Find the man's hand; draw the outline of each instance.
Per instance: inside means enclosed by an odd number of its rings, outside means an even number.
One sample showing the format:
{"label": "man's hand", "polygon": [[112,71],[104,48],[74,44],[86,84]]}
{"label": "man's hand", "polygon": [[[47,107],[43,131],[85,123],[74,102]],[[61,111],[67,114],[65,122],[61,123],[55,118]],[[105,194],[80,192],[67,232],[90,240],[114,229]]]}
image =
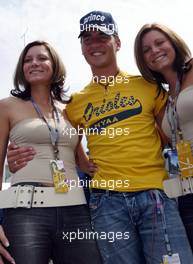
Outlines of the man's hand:
{"label": "man's hand", "polygon": [[16,145],[12,143],[10,145],[9,143],[7,154],[7,159],[9,167],[10,172],[14,173],[18,171],[20,169],[26,166],[28,162],[29,161],[33,159],[35,154],[36,154],[35,150],[31,147],[19,147]]}
{"label": "man's hand", "polygon": [[9,243],[4,233],[2,226],[0,226],[0,242],[1,240],[0,247],[0,264],[4,264],[3,259],[2,261],[2,256],[11,263],[14,264],[15,264],[15,261],[14,260],[9,253],[5,248],[6,247],[10,246],[9,245]]}
{"label": "man's hand", "polygon": [[89,158],[89,165],[88,166],[89,174],[91,177],[92,179],[97,171],[97,166],[93,159]]}

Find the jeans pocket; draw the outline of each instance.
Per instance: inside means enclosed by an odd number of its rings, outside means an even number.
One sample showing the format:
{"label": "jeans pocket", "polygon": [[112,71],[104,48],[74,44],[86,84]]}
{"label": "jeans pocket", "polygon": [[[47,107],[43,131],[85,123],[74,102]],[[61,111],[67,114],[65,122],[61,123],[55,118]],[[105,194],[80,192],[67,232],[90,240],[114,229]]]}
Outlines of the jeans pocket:
{"label": "jeans pocket", "polygon": [[[166,212],[169,210],[167,209],[178,211],[178,207],[176,199],[172,198],[169,198],[164,191],[160,190],[156,190],[158,193],[159,198],[160,196],[160,202],[162,203],[163,207]],[[158,203],[158,201],[155,202]],[[155,199],[156,201],[156,196]]]}
{"label": "jeans pocket", "polygon": [[90,198],[89,206],[90,210],[91,218],[92,220],[97,217],[100,206],[102,199],[102,194],[92,194]]}

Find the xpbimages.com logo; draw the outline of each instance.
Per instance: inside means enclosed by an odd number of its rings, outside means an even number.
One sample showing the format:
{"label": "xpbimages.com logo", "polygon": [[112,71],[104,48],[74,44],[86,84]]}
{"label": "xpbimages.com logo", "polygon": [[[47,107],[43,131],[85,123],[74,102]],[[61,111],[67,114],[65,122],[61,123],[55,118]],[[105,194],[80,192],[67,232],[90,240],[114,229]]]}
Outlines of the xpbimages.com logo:
{"label": "xpbimages.com logo", "polygon": [[72,127],[72,128],[67,127],[63,129],[62,134],[65,135],[70,136],[70,138],[78,134],[79,136],[83,136],[84,134],[87,136],[95,135],[106,136],[109,138],[113,138],[117,136],[128,136],[130,133],[130,129],[128,128],[100,128],[100,129],[96,127],[84,128],[83,130],[83,128],[79,126],[76,128]]}
{"label": "xpbimages.com logo", "polygon": [[98,24],[94,24],[90,23],[91,24],[80,24],[80,32],[86,32],[84,31],[88,32],[97,31],[109,32],[111,35],[115,33],[113,32],[116,32],[116,29],[114,24],[109,24],[107,25],[102,23],[100,26]]}
{"label": "xpbimages.com logo", "polygon": [[87,181],[82,179],[66,179],[66,180],[61,182],[61,186],[65,185],[66,183],[68,186],[69,190],[71,190],[74,188],[83,188],[81,187],[88,188],[94,188],[101,189],[99,188],[105,189],[111,191],[112,189],[112,191],[116,190],[120,188],[128,188],[130,185],[130,181],[129,179],[125,180],[120,180],[122,179],[117,180],[109,179],[110,180],[101,179],[100,181],[93,179]]}
{"label": "xpbimages.com logo", "polygon": [[99,77],[99,76],[94,75],[92,78],[92,82],[94,83],[98,83],[104,85],[104,86],[107,85],[109,87],[116,85],[114,84],[119,84],[123,83],[128,84],[130,80],[129,81],[129,76],[123,76],[119,75],[115,76],[111,75],[113,76],[105,76],[103,75]]}
{"label": "xpbimages.com logo", "polygon": [[87,229],[83,231],[82,232],[79,228],[75,231],[67,232],[63,232],[62,235],[63,235],[62,239],[67,241],[71,242],[74,240],[108,240],[108,242],[112,243],[116,240],[123,240],[121,239],[128,240],[130,237],[129,232],[108,232],[100,231],[102,232],[88,231]]}

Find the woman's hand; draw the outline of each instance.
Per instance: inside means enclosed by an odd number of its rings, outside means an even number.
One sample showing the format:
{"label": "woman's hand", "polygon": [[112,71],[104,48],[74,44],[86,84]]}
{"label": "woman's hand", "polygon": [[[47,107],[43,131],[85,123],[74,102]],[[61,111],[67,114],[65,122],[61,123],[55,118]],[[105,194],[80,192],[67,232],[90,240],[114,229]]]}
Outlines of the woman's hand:
{"label": "woman's hand", "polygon": [[10,246],[9,245],[9,242],[4,233],[2,226],[0,226],[0,264],[4,264],[3,259],[2,261],[2,257],[9,261],[10,263],[15,264],[15,261],[14,260],[9,253],[5,248],[6,247]]}
{"label": "woman's hand", "polygon": [[9,144],[7,152],[7,160],[10,172],[14,173],[16,172],[27,165],[28,161],[32,160],[33,159],[35,154],[36,154],[35,150],[31,147],[19,147],[16,145],[12,143],[10,144]]}

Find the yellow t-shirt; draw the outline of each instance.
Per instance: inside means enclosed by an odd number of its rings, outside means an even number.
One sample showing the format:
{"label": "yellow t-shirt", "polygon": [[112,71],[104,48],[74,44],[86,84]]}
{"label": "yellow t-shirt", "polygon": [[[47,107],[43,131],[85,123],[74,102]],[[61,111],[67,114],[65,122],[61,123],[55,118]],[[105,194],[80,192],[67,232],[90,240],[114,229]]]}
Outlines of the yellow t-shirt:
{"label": "yellow t-shirt", "polygon": [[162,185],[163,179],[167,177],[161,153],[161,144],[159,135],[155,127],[155,117],[163,106],[166,100],[162,93],[157,97],[157,91],[156,86],[149,83],[139,76],[130,76],[125,73],[121,72],[117,75],[115,83],[111,82],[107,88],[93,81],[80,92],[73,95],[72,102],[68,104],[66,109],[68,117],[74,126],[81,132],[81,127],[84,128],[88,142],[88,147],[90,155],[97,165],[98,169],[92,181],[92,187],[96,188],[131,192],[157,188],[163,189]]}

